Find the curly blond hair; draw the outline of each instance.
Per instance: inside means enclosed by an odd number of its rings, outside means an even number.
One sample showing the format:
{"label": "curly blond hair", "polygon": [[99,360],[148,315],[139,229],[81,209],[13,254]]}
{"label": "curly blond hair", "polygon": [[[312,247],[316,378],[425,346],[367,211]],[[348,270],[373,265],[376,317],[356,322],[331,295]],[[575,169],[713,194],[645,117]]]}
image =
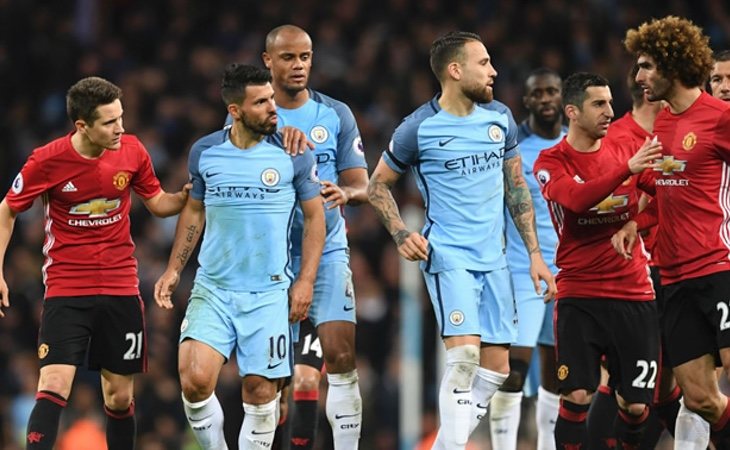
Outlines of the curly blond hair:
{"label": "curly blond hair", "polygon": [[692,87],[703,86],[707,81],[714,64],[712,51],[709,46],[709,38],[702,33],[702,29],[687,19],[674,16],[668,16],[661,19],[654,19],[650,22],[645,22],[636,29],[631,29],[627,31],[624,43],[627,50],[636,56],[647,55],[655,61],[658,71],[665,77],[671,80],[679,80],[685,87]]}

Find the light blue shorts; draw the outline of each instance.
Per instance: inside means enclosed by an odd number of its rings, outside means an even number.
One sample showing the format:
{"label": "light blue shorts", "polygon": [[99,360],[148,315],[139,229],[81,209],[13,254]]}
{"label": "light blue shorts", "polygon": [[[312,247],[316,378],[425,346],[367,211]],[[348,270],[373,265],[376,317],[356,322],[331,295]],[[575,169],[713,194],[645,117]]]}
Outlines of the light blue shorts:
{"label": "light blue shorts", "polygon": [[438,323],[443,337],[470,335],[481,335],[481,342],[493,344],[509,344],[515,340],[517,331],[517,316],[509,270],[506,267],[488,272],[480,272],[458,269],[431,274],[424,272],[424,276]]}
{"label": "light blue shorts", "polygon": [[[347,262],[329,262],[320,265],[314,287],[312,302],[308,316],[315,327],[325,322],[336,321],[345,321],[356,323],[356,304],[351,271]],[[298,273],[299,269],[298,264],[294,264],[294,273]]]}
{"label": "light blue shorts", "polygon": [[518,314],[518,325],[517,338],[512,344],[516,346],[534,348],[537,344],[554,346],[553,321],[553,312],[554,300],[545,305],[542,297],[535,293],[532,281],[528,273],[513,273],[512,277]]}
{"label": "light blue shorts", "polygon": [[186,339],[193,339],[211,346],[227,359],[235,348],[240,376],[257,375],[270,379],[282,378],[291,376],[292,359],[290,330],[288,319],[289,311],[287,290],[278,290],[263,292],[241,292],[208,287],[195,282],[181,327],[180,343]]}

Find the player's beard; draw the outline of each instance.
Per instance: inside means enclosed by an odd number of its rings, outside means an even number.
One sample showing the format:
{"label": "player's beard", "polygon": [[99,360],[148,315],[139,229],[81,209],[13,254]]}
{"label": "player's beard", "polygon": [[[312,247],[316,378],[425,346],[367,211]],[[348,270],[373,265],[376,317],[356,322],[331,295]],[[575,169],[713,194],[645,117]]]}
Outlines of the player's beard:
{"label": "player's beard", "polygon": [[646,97],[650,101],[668,100],[671,95],[672,84],[670,80],[666,78],[661,78],[654,81],[653,85],[648,93]]}
{"label": "player's beard", "polygon": [[475,85],[464,88],[462,92],[468,99],[476,103],[486,103],[491,102],[494,98],[492,89],[488,89],[485,85],[476,85]]}
{"label": "player's beard", "polygon": [[275,133],[277,128],[277,124],[269,121],[272,116],[276,117],[275,113],[268,116],[261,121],[255,121],[248,118],[246,114],[242,114],[242,121],[245,127],[257,134],[264,135],[271,135]]}

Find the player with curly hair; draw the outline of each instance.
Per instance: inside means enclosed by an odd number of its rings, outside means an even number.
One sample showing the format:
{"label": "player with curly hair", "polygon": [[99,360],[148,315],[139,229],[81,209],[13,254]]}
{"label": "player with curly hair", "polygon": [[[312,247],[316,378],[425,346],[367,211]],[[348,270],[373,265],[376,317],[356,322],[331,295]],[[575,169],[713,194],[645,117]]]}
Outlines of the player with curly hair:
{"label": "player with curly hair", "polygon": [[[667,357],[683,393],[686,408],[698,414],[711,425],[713,441],[720,442],[730,437],[730,401],[719,391],[715,369],[720,360],[726,372],[730,369],[730,225],[727,218],[730,214],[730,105],[702,91],[713,67],[712,52],[701,29],[685,18],[670,16],[653,20],[627,32],[625,42],[626,49],[637,57],[638,71],[635,79],[644,89],[650,101],[663,100],[669,105],[659,113],[654,124],[654,133],[663,146],[663,154],[656,168],[656,201],[633,221],[628,222],[613,238],[615,248],[628,259],[637,252],[636,232],[658,221],[660,225],[656,244],[665,306],[661,319]],[[693,439],[677,448],[706,448]]]}

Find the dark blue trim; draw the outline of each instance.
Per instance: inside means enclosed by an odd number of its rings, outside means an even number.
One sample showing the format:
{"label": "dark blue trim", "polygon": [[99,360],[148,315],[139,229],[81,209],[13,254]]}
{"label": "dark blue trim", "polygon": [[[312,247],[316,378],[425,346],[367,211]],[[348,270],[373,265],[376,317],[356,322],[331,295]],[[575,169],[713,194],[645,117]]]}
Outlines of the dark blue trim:
{"label": "dark blue trim", "polygon": [[386,149],[385,151],[386,153],[389,157],[400,169],[404,171],[408,169],[408,165],[398,160],[390,150],[391,149]]}
{"label": "dark blue trim", "polygon": [[[288,221],[287,234],[287,259],[284,271],[285,275],[289,278],[291,284],[294,282],[293,274],[293,270],[291,266],[291,249],[292,245],[291,232],[292,225],[293,223],[294,213],[298,203],[298,201],[295,201],[290,213]],[[300,269],[301,272],[301,266]]]}
{"label": "dark blue trim", "polygon": [[[431,204],[430,197],[430,191],[429,191],[425,176],[421,173],[421,165],[420,161],[415,167],[416,172],[421,181],[423,185],[425,197],[424,201],[426,206],[425,215],[427,222],[427,226],[423,235],[427,240],[431,230],[434,222],[430,215],[430,208]],[[429,272],[431,268],[432,256],[433,250],[433,246],[430,246],[429,250],[428,259],[425,267],[425,271]]]}
{"label": "dark blue trim", "polygon": [[441,318],[441,337],[443,338],[445,334],[445,321],[444,306],[442,298],[440,282],[439,273],[434,274],[435,279],[436,291],[437,303],[439,306],[439,311]]}

